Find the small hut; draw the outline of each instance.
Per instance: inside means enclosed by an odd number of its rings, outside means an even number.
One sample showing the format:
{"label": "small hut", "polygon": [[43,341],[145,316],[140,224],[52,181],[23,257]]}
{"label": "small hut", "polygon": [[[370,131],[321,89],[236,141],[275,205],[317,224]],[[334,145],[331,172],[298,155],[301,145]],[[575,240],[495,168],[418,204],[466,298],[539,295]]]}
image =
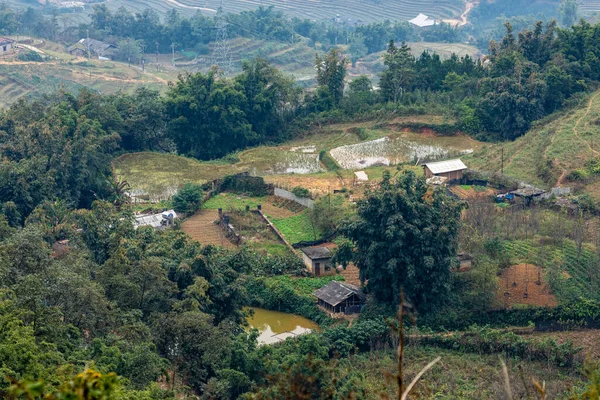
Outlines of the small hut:
{"label": "small hut", "polygon": [[331,267],[331,260],[332,254],[328,247],[321,246],[316,246],[312,247],[301,248],[303,261],[310,272],[316,276],[331,275],[336,275],[336,269]]}
{"label": "small hut", "polygon": [[447,179],[447,181],[456,181],[462,179],[464,172],[467,168],[465,164],[459,159],[452,159],[454,160],[449,160],[437,162],[427,163],[423,165],[425,177],[427,178],[438,177],[442,177]]}
{"label": "small hut", "polygon": [[344,313],[346,314],[359,313],[365,301],[366,297],[358,287],[344,282],[332,281],[330,283],[314,292],[314,296],[317,297],[319,306],[332,313]]}

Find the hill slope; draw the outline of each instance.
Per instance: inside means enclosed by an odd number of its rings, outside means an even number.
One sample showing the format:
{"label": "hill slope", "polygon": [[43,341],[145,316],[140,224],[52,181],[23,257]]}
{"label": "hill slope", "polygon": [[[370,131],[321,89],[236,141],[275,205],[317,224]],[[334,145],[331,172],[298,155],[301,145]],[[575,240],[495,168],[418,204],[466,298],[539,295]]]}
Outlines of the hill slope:
{"label": "hill slope", "polygon": [[[552,187],[561,184],[565,184],[565,176],[574,169],[583,168],[587,160],[600,156],[600,90],[581,100],[580,106],[547,118],[521,137],[514,141],[503,145],[497,144],[485,146],[482,150],[466,158],[470,167],[491,172],[500,172],[502,163],[502,147],[504,147],[504,170],[505,174],[542,187]],[[594,184],[588,186],[588,190],[593,191]]]}

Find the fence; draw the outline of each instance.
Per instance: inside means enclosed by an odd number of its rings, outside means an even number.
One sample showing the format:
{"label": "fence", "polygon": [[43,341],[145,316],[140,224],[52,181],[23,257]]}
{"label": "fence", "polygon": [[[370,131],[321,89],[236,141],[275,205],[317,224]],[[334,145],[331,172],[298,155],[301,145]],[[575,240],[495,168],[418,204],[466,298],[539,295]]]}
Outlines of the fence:
{"label": "fence", "polygon": [[279,197],[289,200],[293,201],[305,207],[310,208],[314,208],[314,203],[312,199],[306,198],[301,198],[286,190],[275,187],[274,190],[274,196]]}

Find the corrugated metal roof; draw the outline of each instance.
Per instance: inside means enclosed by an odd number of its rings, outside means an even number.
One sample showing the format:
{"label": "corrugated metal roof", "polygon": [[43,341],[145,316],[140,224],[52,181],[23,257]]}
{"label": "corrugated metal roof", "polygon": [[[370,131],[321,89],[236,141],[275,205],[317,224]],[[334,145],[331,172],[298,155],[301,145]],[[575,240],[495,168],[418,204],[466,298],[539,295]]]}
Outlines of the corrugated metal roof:
{"label": "corrugated metal roof", "polygon": [[335,281],[331,281],[330,283],[314,292],[314,296],[332,306],[336,306],[349,298],[355,294],[364,300],[365,296],[359,288],[353,285],[347,283]]}
{"label": "corrugated metal roof", "polygon": [[417,26],[422,27],[432,26],[436,24],[435,20],[421,13],[418,16],[413,19],[412,18],[409,22]]}
{"label": "corrugated metal roof", "polygon": [[305,247],[307,248],[302,248],[301,251],[305,254],[312,260],[317,259],[321,259],[330,258],[331,256],[331,251],[326,247]]}
{"label": "corrugated metal roof", "polygon": [[459,159],[452,159],[454,160],[439,161],[441,162],[426,163],[425,165],[433,174],[437,174],[463,170],[467,169],[466,165]]}
{"label": "corrugated metal roof", "polygon": [[8,39],[9,38],[0,37],[0,44],[7,44],[14,43],[14,40]]}
{"label": "corrugated metal roof", "polygon": [[135,218],[134,224],[134,228],[138,229],[137,228],[141,226],[151,226],[157,228],[163,226],[163,221],[167,220],[167,218],[170,214],[172,217],[172,219],[176,219],[177,215],[174,210],[169,210],[163,212],[159,214],[147,215],[142,215]]}

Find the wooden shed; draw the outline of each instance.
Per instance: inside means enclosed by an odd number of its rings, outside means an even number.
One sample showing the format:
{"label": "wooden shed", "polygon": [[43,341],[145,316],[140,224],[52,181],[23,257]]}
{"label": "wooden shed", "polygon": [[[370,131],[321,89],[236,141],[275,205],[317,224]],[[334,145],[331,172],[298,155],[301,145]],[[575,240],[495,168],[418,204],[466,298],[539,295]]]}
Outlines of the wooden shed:
{"label": "wooden shed", "polygon": [[316,246],[312,247],[301,248],[303,261],[310,272],[316,276],[333,275],[337,274],[335,268],[331,268],[331,260],[332,254],[328,247],[321,246]]}
{"label": "wooden shed", "polygon": [[332,313],[344,313],[346,314],[359,313],[365,301],[366,297],[358,287],[344,282],[332,281],[330,283],[314,292],[314,296],[317,297],[319,306]]}
{"label": "wooden shed", "polygon": [[449,160],[437,162],[427,163],[423,165],[425,176],[426,178],[439,177],[445,178],[449,181],[453,181],[462,179],[464,172],[467,168],[465,164],[459,159],[452,159],[454,160]]}

